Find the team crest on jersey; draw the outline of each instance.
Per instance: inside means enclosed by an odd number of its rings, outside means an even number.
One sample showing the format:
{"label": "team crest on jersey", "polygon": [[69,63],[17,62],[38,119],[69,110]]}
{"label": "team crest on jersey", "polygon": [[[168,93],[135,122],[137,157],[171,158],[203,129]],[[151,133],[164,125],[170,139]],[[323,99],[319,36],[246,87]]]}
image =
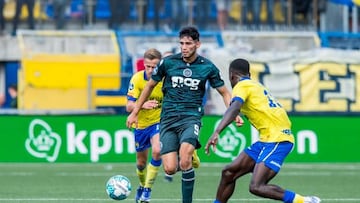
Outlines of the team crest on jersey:
{"label": "team crest on jersey", "polygon": [[183,75],[186,77],[191,77],[192,76],[192,72],[191,69],[187,68],[185,70],[184,68]]}
{"label": "team crest on jersey", "polygon": [[134,84],[132,83],[130,83],[129,88],[129,90],[133,90],[134,88]]}

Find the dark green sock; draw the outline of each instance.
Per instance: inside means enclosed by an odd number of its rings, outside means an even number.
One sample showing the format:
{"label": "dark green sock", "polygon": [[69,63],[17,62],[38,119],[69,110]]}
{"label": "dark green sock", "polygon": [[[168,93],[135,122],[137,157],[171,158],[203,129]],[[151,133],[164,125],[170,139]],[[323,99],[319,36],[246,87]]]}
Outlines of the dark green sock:
{"label": "dark green sock", "polygon": [[192,203],[192,199],[193,191],[195,180],[195,172],[193,168],[190,169],[185,171],[182,171],[182,195],[183,203]]}

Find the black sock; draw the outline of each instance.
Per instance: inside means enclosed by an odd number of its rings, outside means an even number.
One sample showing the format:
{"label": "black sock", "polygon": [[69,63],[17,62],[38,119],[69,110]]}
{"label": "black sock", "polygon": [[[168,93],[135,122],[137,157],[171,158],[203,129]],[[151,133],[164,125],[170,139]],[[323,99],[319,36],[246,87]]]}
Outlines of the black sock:
{"label": "black sock", "polygon": [[182,171],[182,195],[183,203],[192,203],[192,199],[193,191],[195,180],[195,172],[193,168],[190,169],[185,171]]}

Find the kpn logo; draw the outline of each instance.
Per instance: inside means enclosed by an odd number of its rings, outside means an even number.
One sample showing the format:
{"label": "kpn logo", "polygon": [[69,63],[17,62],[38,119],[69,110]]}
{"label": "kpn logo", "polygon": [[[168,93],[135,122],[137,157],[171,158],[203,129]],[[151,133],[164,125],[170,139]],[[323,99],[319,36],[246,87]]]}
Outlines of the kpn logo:
{"label": "kpn logo", "polygon": [[[57,161],[61,147],[61,155],[64,155],[65,159],[70,156],[74,157],[78,156],[84,158],[88,157],[90,162],[99,162],[101,157],[101,156],[118,155],[123,155],[127,156],[131,154],[135,154],[135,144],[133,132],[128,129],[115,129],[117,130],[100,129],[90,123],[84,129],[80,129],[76,124],[76,122],[64,122],[64,124],[58,124],[56,129],[60,131],[54,132],[48,123],[40,119],[35,119],[30,122],[28,132],[28,136],[25,142],[26,150],[33,156],[40,159],[44,159],[49,162],[53,162]],[[62,132],[59,134],[56,132]]]}
{"label": "kpn logo", "polygon": [[[236,130],[236,126],[232,124],[231,124],[220,134],[218,142],[216,152],[214,153],[223,158],[229,158],[233,161],[243,149],[244,151],[246,144],[246,139],[244,135]],[[214,130],[216,128],[220,122],[220,120],[216,122]]]}
{"label": "kpn logo", "polygon": [[29,131],[28,137],[25,142],[25,146],[28,152],[33,156],[37,158],[44,158],[49,162],[53,162],[57,159],[60,149],[61,143],[61,139],[60,135],[52,131],[51,127],[47,123],[42,120],[38,119],[33,119],[29,126],[28,133]]}

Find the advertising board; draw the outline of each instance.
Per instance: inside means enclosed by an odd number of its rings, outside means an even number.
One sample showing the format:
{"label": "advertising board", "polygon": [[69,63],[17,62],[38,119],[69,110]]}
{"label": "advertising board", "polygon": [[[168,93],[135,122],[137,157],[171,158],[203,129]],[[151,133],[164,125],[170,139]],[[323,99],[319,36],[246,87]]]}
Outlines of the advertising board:
{"label": "advertising board", "polygon": [[[135,162],[135,145],[132,131],[125,127],[126,116],[114,115],[75,115],[63,116],[55,115],[41,116],[35,115],[31,116],[3,115],[0,119],[1,140],[0,145],[0,162],[82,162],[86,163],[107,162]],[[360,117],[345,117],[338,116],[334,117],[316,116],[292,116],[293,132],[296,142],[287,162],[360,162],[359,152],[360,139],[358,135],[360,131]],[[211,151],[211,155],[206,155],[202,147],[198,152],[202,162],[230,162],[246,147],[257,140],[258,132],[247,123],[241,129],[232,124],[222,132],[216,151]],[[204,147],[208,138],[221,118],[220,116],[204,116],[200,136],[201,143]]]}

